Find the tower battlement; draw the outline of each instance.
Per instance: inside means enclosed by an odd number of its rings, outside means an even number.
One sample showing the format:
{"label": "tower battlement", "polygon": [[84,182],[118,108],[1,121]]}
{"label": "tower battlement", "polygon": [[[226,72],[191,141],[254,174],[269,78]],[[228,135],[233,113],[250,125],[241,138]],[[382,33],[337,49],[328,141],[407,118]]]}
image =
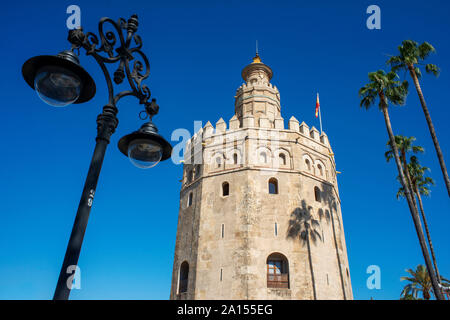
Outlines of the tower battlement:
{"label": "tower battlement", "polygon": [[254,118],[252,115],[245,116],[246,120],[241,127],[235,114],[228,122],[228,128],[225,121],[221,117],[216,123],[215,127],[208,121],[203,128],[196,132],[193,137],[189,140],[188,144],[193,144],[193,140],[197,140],[200,136],[205,139],[219,135],[225,135],[239,130],[248,129],[263,128],[276,131],[290,131],[299,133],[302,136],[314,140],[318,143],[328,147],[331,147],[328,140],[328,137],[325,132],[320,133],[314,126],[309,129],[309,127],[304,121],[300,124],[296,118],[292,116],[289,121],[287,127],[284,126],[284,118],[276,118],[275,127],[271,128],[267,126],[261,126],[261,121],[264,125],[264,118],[260,118],[260,126],[255,125]]}

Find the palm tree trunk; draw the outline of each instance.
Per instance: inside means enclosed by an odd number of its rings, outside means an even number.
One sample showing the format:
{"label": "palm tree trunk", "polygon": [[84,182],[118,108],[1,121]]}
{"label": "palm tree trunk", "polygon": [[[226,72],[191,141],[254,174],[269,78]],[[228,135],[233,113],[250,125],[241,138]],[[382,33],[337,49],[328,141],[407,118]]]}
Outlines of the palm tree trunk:
{"label": "palm tree trunk", "polygon": [[440,147],[432,121],[425,101],[418,78],[413,65],[408,65],[408,67],[419,97],[422,107],[428,126],[435,148],[437,154],[446,186],[448,194],[450,198],[450,181],[444,159],[443,154]]}
{"label": "palm tree trunk", "polygon": [[438,280],[440,280],[440,275],[438,269],[435,255],[428,226],[426,218],[424,211],[423,205],[419,190],[418,189],[416,185],[416,188],[415,193],[416,193],[419,204],[420,210],[422,217],[422,219],[427,237],[433,262],[436,274]]}
{"label": "palm tree trunk", "polygon": [[307,244],[309,260],[310,267],[311,273],[312,284],[313,290],[313,294],[314,300],[317,300],[317,296],[316,292],[315,281],[314,273],[312,260],[311,249],[310,245],[309,232],[308,228],[307,227],[306,232]]}
{"label": "palm tree trunk", "polygon": [[[440,290],[438,282],[433,268],[428,250],[422,228],[419,215],[413,203],[410,191],[406,182],[401,163],[390,120],[387,106],[385,103],[382,110],[384,116],[385,122],[389,137],[391,146],[394,154],[395,160],[401,181],[401,183],[405,191],[405,197],[407,201],[412,217],[416,231],[425,261],[426,266],[433,286],[434,291],[438,300],[445,300]],[[384,95],[380,92],[380,101],[384,102]]]}

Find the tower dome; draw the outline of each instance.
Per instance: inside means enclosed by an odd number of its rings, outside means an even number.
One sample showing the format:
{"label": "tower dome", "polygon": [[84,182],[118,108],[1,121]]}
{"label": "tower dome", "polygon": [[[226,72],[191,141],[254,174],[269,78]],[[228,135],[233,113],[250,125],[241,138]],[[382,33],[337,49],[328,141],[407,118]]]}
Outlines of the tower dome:
{"label": "tower dome", "polygon": [[264,79],[266,84],[270,81],[273,75],[273,72],[271,68],[263,63],[257,52],[256,55],[253,59],[253,62],[245,67],[242,71],[242,77],[244,81],[248,84],[259,79]]}
{"label": "tower dome", "polygon": [[257,52],[252,62],[243,69],[241,75],[245,83],[238,88],[235,98],[235,114],[243,126],[243,118],[250,116],[254,118],[254,124],[258,127],[262,126],[266,127],[275,128],[275,119],[281,119],[280,106],[280,95],[277,88],[270,83],[273,73],[271,68],[262,62],[260,57]]}

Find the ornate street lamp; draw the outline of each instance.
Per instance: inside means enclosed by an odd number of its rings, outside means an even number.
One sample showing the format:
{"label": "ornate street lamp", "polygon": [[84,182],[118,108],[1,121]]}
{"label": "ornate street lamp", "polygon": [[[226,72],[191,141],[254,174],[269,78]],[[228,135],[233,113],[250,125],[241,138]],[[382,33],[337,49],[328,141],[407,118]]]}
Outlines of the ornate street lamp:
{"label": "ornate street lamp", "polygon": [[[120,139],[118,145],[119,149],[124,155],[128,156],[131,162],[136,166],[144,169],[153,167],[161,161],[170,158],[172,149],[171,145],[162,137],[158,134],[158,130],[151,120],[140,127],[139,130],[125,136]],[[154,99],[152,102],[146,107],[144,119],[148,116],[151,116],[151,110],[158,107]]]}
{"label": "ornate street lamp", "polygon": [[[97,88],[92,78],[80,65],[78,57],[75,51],[82,48],[86,50],[86,55],[92,56],[100,66],[104,74],[108,89],[109,101],[103,108],[103,112],[97,117],[97,131],[96,144],[66,252],[53,299],[66,301],[69,297],[72,284],[68,267],[77,265],[93,199],[107,146],[118,124],[117,114],[118,110],[116,106],[119,100],[126,96],[135,96],[144,107],[140,114],[141,119],[150,118],[139,130],[121,138],[118,145],[120,151],[126,155],[135,166],[142,168],[149,168],[171,157],[172,146],[159,133],[151,118],[158,113],[159,107],[154,99],[150,100],[151,94],[149,88],[141,82],[148,78],[150,72],[148,59],[142,51],[142,40],[136,33],[138,26],[138,20],[137,15],[132,15],[128,21],[121,18],[116,22],[108,18],[102,18],[99,23],[99,38],[91,32],[85,33],[80,29],[69,30],[68,40],[72,45],[71,50],[64,51],[54,56],[37,56],[26,61],[22,69],[23,77],[30,87],[36,90],[40,98],[49,105],[60,107],[89,101],[95,94]],[[131,89],[115,93],[113,83],[120,84],[126,79]],[[118,63],[112,81],[106,64]],[[103,32],[105,23],[111,24],[114,31]],[[132,41],[136,45],[131,47]]]}

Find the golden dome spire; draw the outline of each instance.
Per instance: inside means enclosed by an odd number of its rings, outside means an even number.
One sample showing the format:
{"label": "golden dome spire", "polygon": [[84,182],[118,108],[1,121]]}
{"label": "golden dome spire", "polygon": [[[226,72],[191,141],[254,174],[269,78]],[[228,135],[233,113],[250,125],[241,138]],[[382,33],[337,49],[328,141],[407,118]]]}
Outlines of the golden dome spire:
{"label": "golden dome spire", "polygon": [[253,62],[251,63],[262,63],[261,59],[258,54],[257,52],[256,55],[253,59]]}
{"label": "golden dome spire", "polygon": [[256,39],[256,54],[254,58],[253,57],[253,62],[251,63],[262,63],[260,56],[259,58],[258,49],[258,42]]}
{"label": "golden dome spire", "polygon": [[267,76],[269,82],[272,77],[273,73],[270,67],[264,64],[261,59],[258,52],[258,42],[256,42],[256,54],[252,62],[243,69],[241,74],[243,79],[247,82],[250,75],[251,74],[257,72],[261,72]]}

